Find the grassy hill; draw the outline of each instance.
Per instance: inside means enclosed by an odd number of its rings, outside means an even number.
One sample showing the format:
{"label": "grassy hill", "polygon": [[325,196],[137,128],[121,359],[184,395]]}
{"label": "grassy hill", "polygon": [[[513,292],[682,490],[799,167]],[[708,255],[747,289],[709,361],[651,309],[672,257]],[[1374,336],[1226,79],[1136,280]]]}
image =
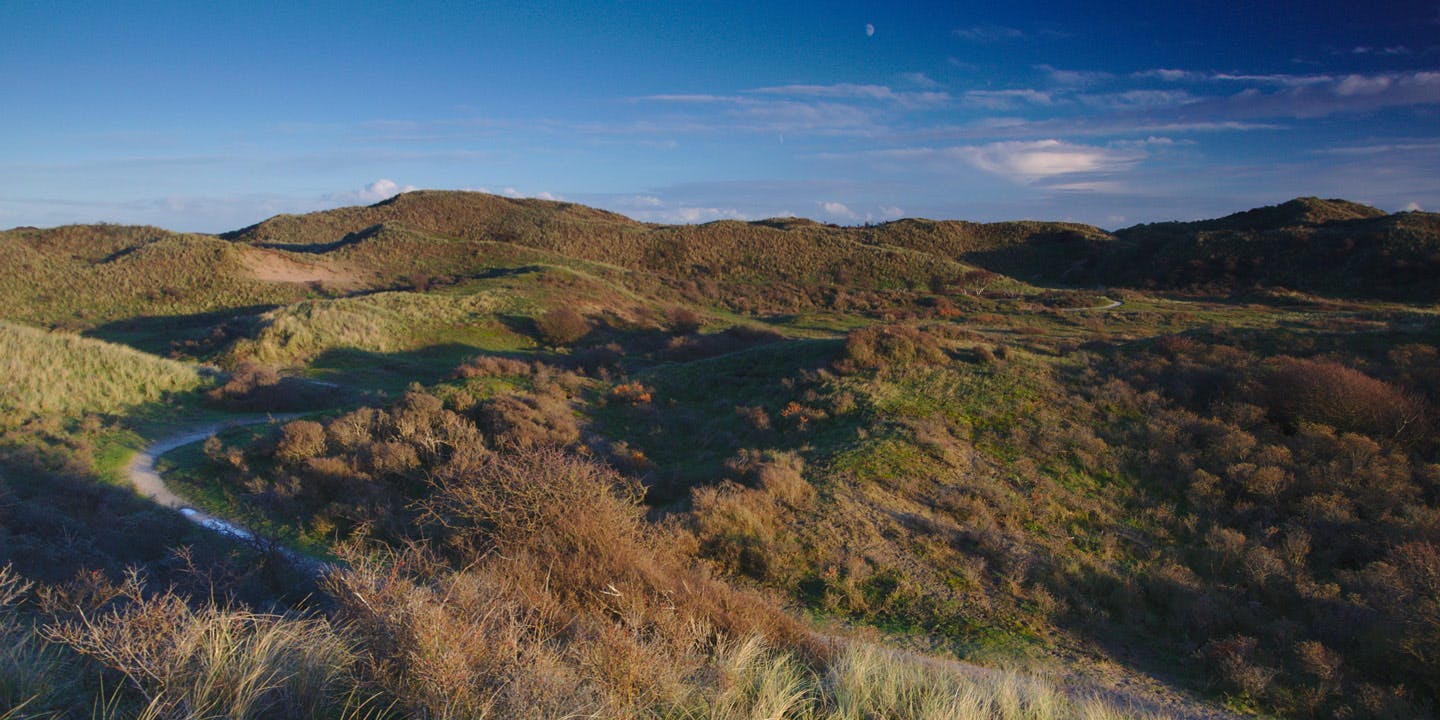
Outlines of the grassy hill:
{"label": "grassy hill", "polygon": [[299,283],[269,282],[255,278],[248,268],[244,250],[214,236],[174,234],[149,227],[73,226],[51,230],[16,229],[0,233],[0,263],[7,269],[0,277],[0,298],[6,303],[6,317],[29,322],[83,328],[107,321],[138,316],[173,316],[264,304],[290,302],[308,294],[309,288]]}

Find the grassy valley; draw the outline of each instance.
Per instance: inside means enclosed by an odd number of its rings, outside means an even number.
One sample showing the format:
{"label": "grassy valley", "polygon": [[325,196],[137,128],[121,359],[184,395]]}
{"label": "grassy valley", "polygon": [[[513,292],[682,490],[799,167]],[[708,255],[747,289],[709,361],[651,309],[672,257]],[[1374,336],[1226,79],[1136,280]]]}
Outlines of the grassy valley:
{"label": "grassy valley", "polygon": [[[1440,318],[1433,306],[1438,217],[1307,198],[1209,221],[1148,225],[1112,232],[1069,223],[906,220],[848,228],[792,218],[665,227],[570,203],[422,190],[374,205],[274,219],[216,237],[110,225],[0,231],[0,412],[0,719],[89,717],[1158,718],[1433,716],[1440,701]],[[133,494],[126,465],[135,449],[207,428],[158,460],[168,484],[206,511],[256,531],[248,540],[211,532]]]}

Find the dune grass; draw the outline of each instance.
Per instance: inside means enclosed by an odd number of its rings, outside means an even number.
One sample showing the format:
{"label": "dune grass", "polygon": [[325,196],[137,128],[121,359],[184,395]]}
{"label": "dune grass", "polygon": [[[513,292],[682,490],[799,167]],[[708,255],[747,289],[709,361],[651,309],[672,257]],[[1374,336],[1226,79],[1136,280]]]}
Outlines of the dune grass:
{"label": "dune grass", "polygon": [[305,301],[270,312],[262,317],[263,328],[256,338],[241,340],[231,351],[235,357],[246,357],[270,364],[298,364],[313,359],[329,350],[348,349],[379,353],[390,353],[414,349],[432,343],[452,343],[470,341],[482,346],[518,342],[496,318],[497,313],[507,308],[510,298],[499,292],[482,291],[462,296],[447,296],[405,292],[389,292],[341,299]]}
{"label": "dune grass", "polygon": [[194,367],[107,342],[0,321],[0,410],[13,414],[58,413],[68,415],[91,413],[115,413],[137,405],[163,400],[169,394],[197,389],[205,382]]}

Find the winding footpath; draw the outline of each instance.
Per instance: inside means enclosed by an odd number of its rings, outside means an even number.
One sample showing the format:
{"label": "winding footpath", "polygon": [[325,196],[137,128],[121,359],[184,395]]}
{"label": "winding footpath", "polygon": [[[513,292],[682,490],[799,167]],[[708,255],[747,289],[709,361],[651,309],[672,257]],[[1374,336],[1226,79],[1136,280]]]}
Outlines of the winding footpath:
{"label": "winding footpath", "polygon": [[[228,538],[248,543],[256,543],[259,539],[255,533],[239,525],[206,513],[194,507],[167,486],[156,467],[157,459],[171,450],[203,440],[224,429],[284,421],[298,417],[298,413],[245,417],[182,428],[145,446],[131,460],[125,470],[126,477],[141,495],[165,507],[175,509],[194,524]],[[328,565],[287,548],[278,547],[279,552],[294,564],[317,574],[323,572]]]}
{"label": "winding footpath", "polygon": [[1092,307],[1072,308],[1062,308],[1058,312],[1075,312],[1094,311],[1111,310],[1119,307],[1123,304],[1121,300],[1112,300],[1107,304]]}

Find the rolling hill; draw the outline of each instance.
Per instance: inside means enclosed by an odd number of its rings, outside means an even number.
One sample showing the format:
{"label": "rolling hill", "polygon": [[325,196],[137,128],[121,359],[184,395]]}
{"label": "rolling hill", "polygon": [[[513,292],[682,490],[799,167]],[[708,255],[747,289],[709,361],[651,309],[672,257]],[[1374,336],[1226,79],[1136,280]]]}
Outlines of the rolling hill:
{"label": "rolling hill", "polygon": [[[1440,610],[1433,591],[1440,568],[1440,329],[1431,300],[1438,216],[1308,198],[1210,220],[1105,230],[1071,223],[904,220],[852,228],[793,218],[683,226],[648,224],[575,204],[423,190],[364,207],[274,218],[220,237],[107,225],[0,232],[0,411],[0,559],[0,672],[0,717],[85,715],[102,695],[128,717],[155,703],[234,703],[320,717],[561,716],[684,718],[993,717],[1423,717],[1440,702]],[[319,404],[316,413],[228,430],[160,457],[165,480],[207,512],[255,530],[256,543],[207,533],[107,482],[126,447],[197,439],[196,428]],[[1251,290],[1278,286],[1344,298],[1296,306]],[[326,579],[291,561],[298,549],[327,557]],[[164,355],[226,368],[211,393],[195,366]],[[255,687],[230,685],[235,677],[273,677]]]}

